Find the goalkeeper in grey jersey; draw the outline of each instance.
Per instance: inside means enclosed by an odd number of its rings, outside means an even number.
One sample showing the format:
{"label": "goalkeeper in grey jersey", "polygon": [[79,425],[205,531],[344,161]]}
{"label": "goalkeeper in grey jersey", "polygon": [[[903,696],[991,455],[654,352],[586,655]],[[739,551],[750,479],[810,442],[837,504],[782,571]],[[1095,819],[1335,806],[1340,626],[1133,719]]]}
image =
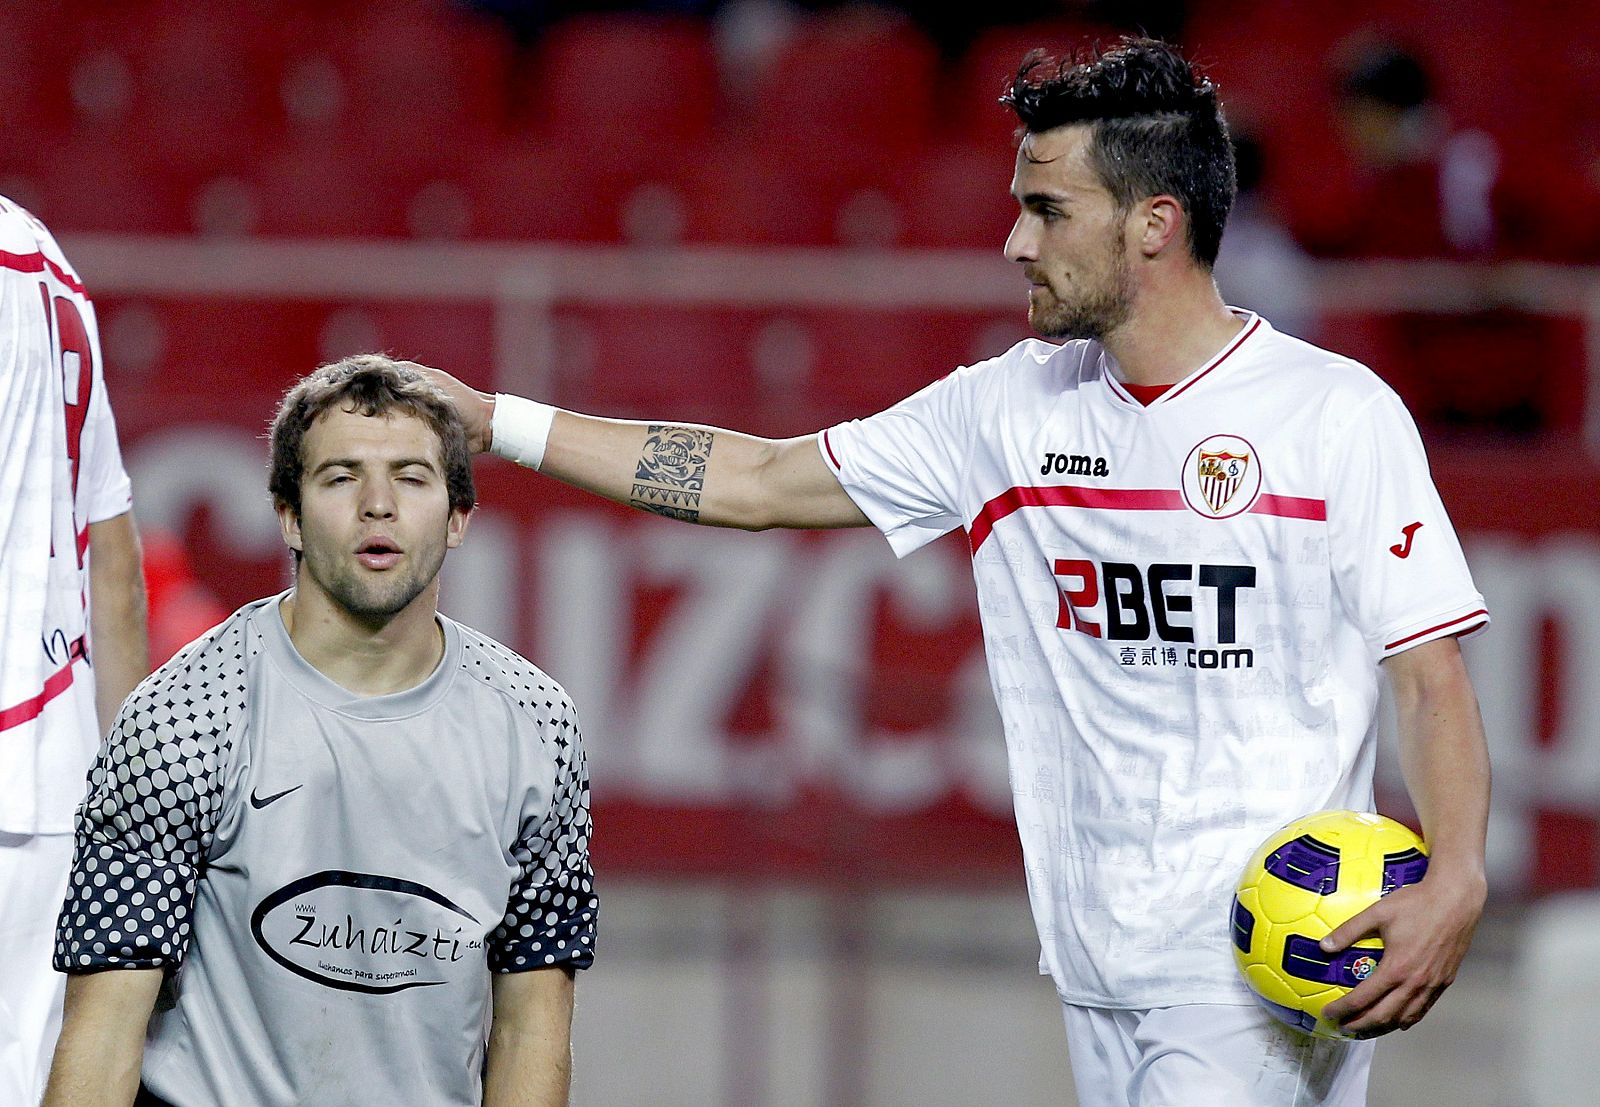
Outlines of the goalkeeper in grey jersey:
{"label": "goalkeeper in grey jersey", "polygon": [[145,680],[127,701],[93,769],[79,817],[71,883],[58,925],[56,967],[70,974],[65,1022],[44,1103],[189,1107],[559,1105],[568,1102],[573,971],[591,964],[597,907],[589,861],[588,784],[576,717],[564,690],[517,654],[437,613],[438,573],[447,550],[462,542],[475,496],[461,423],[443,395],[405,365],[365,355],[319,369],[288,393],[273,425],[271,492],[297,568],[293,590],[246,606]]}

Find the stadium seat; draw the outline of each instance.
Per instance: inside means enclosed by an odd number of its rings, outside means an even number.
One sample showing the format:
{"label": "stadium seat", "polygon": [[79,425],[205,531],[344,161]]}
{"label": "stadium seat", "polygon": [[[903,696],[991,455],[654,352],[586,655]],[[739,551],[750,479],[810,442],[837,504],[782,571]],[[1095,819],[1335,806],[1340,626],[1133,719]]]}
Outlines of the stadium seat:
{"label": "stadium seat", "polygon": [[908,21],[869,10],[846,10],[803,23],[757,78],[751,136],[772,152],[797,163],[824,160],[846,172],[882,172],[926,144],[934,133],[938,55],[932,44]]}
{"label": "stadium seat", "polygon": [[917,248],[970,248],[1000,250],[1020,209],[1009,192],[1014,160],[1009,143],[986,142],[930,147],[912,172],[897,177],[893,190],[903,223],[902,245]]}
{"label": "stadium seat", "polygon": [[[976,358],[977,339],[993,313],[919,308],[883,308],[861,309],[831,308],[806,313],[815,337],[814,375],[807,386],[815,402],[831,419],[857,417],[883,409]],[[1019,305],[1026,303],[1019,279]],[[1004,352],[995,348],[982,353],[987,356]]]}
{"label": "stadium seat", "polygon": [[[647,304],[560,305],[554,331],[556,391],[566,402],[615,416],[665,418],[688,421],[727,422],[747,413],[759,403],[751,362],[752,343],[765,312],[734,307],[682,307]],[[619,315],[626,315],[625,325],[619,325]]]}
{"label": "stadium seat", "polygon": [[120,366],[131,362],[119,345],[125,333],[118,316],[134,308],[147,320],[140,341],[157,349],[153,373],[139,385],[144,402],[118,406],[118,423],[125,440],[172,425],[174,412],[181,411],[186,422],[236,424],[244,411],[258,428],[275,406],[284,388],[321,361],[319,342],[325,321],[337,305],[253,297],[239,300],[220,296],[151,299],[96,293],[108,366]]}
{"label": "stadium seat", "polygon": [[469,234],[479,238],[545,241],[618,241],[621,237],[621,213],[628,182],[571,152],[515,135],[493,141],[452,178],[462,185],[469,200],[471,214]]}
{"label": "stadium seat", "polygon": [[283,68],[282,95],[289,128],[295,139],[339,144],[356,142],[386,159],[403,157],[421,172],[472,154],[503,122],[510,45],[492,24],[437,6],[389,4],[372,8],[336,9],[297,29]]}
{"label": "stadium seat", "polygon": [[[70,37],[61,33],[62,27],[71,25],[67,17],[68,5],[62,0],[40,0],[36,3],[16,5],[6,12],[4,33],[0,35],[0,126],[4,127],[7,148],[26,141],[29,134],[63,127],[70,121],[71,101],[66,71],[71,52]],[[8,162],[11,150],[0,150],[0,168]]]}
{"label": "stadium seat", "polygon": [[157,0],[142,7],[139,22],[126,30],[133,38],[125,45],[131,62],[134,87],[132,113],[148,142],[149,159],[155,166],[200,173],[238,169],[257,150],[281,134],[282,117],[277,86],[281,64],[276,22],[264,7],[214,8],[170,0]]}
{"label": "stadium seat", "polygon": [[[1583,330],[1580,321],[1503,309],[1457,314],[1399,313],[1391,315],[1331,316],[1323,321],[1321,339],[1340,352],[1370,366],[1398,392],[1420,425],[1435,432],[1526,437],[1537,434],[1573,435],[1579,432],[1585,394]],[[1538,373],[1508,371],[1508,366],[1539,365]]]}
{"label": "stadium seat", "polygon": [[849,197],[862,187],[879,184],[859,168],[820,159],[797,157],[770,135],[759,132],[741,140],[731,140],[709,149],[679,169],[678,183],[685,203],[683,237],[685,241],[737,245],[788,245],[829,246],[838,244],[840,214]]}
{"label": "stadium seat", "polygon": [[978,36],[957,62],[943,105],[948,123],[946,130],[950,137],[982,147],[1004,147],[1011,144],[1018,124],[1014,113],[997,102],[1026,56],[1036,48],[1055,56],[1067,55],[1091,43],[1114,41],[1118,33],[1104,24],[1075,20],[1057,20],[1020,26],[993,28]]}
{"label": "stadium seat", "polygon": [[718,68],[708,28],[702,21],[643,15],[606,14],[571,17],[552,26],[518,68],[513,81],[512,112],[517,129],[543,142],[616,164],[653,157],[704,141],[712,130],[718,107]]}
{"label": "stadium seat", "polygon": [[265,152],[244,177],[251,190],[254,219],[250,229],[261,235],[301,237],[403,237],[408,233],[407,208],[419,184],[417,175],[402,171],[406,168],[381,159],[386,151],[371,151],[319,143],[288,143]]}
{"label": "stadium seat", "polygon": [[[381,350],[393,356],[461,370],[470,375],[486,374],[494,362],[495,309],[484,303],[444,303],[428,300],[413,302],[387,302],[366,304],[362,309],[363,317],[371,325],[374,341],[363,348]],[[325,357],[357,350],[337,351],[325,348],[321,353]]]}
{"label": "stadium seat", "polygon": [[180,234],[189,230],[190,180],[177,174],[154,173],[148,166],[142,152],[125,131],[119,142],[113,134],[60,134],[52,136],[27,168],[20,175],[36,196],[34,212],[55,230],[139,234]]}

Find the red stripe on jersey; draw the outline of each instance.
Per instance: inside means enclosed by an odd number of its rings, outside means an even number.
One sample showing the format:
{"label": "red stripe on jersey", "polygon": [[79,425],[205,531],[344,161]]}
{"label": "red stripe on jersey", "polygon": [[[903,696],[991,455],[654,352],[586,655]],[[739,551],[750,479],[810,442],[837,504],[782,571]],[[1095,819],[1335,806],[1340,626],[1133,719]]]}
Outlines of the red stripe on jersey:
{"label": "red stripe on jersey", "polygon": [[90,536],[90,532],[87,525],[76,535],[76,546],[78,558],[81,562],[89,546]]}
{"label": "red stripe on jersey", "polygon": [[1384,646],[1385,651],[1392,650],[1425,636],[1470,622],[1480,622],[1489,615],[1485,609],[1479,609],[1469,614],[1442,624],[1414,633]]}
{"label": "red stripe on jersey", "polygon": [[1223,353],[1218,356],[1214,362],[1187,382],[1167,393],[1165,398],[1170,401],[1192,387],[1227,360],[1262,324],[1259,316],[1249,327],[1245,329]]}
{"label": "red stripe on jersey", "polygon": [[0,250],[0,268],[27,273],[43,272],[46,268],[59,280],[73,291],[81,295],[85,292],[84,287],[72,273],[66,270],[39,252],[28,254],[15,254]]}
{"label": "red stripe on jersey", "polygon": [[829,460],[837,471],[843,469],[832,449],[828,430],[822,431],[822,440],[825,452]]}
{"label": "red stripe on jersey", "polygon": [[1023,507],[1075,507],[1102,510],[1158,511],[1186,509],[1181,493],[1174,490],[1152,489],[1107,489],[1066,486],[1032,487],[1019,485],[991,499],[983,508],[968,529],[971,548],[975,553],[992,531],[995,524]]}
{"label": "red stripe on jersey", "polygon": [[[1073,507],[1093,510],[1166,511],[1189,510],[1181,492],[1162,489],[1107,489],[1070,486],[1018,486],[988,501],[968,528],[970,547],[975,554],[998,522],[1020,509],[1028,507]],[[1326,520],[1325,501],[1302,497],[1261,495],[1249,511],[1255,514],[1319,521]]]}
{"label": "red stripe on jersey", "polygon": [[1261,494],[1249,513],[1318,521],[1326,521],[1326,505],[1324,500],[1300,497],[1266,494]]}
{"label": "red stripe on jersey", "polygon": [[41,692],[33,697],[0,711],[0,731],[4,731],[21,725],[39,716],[47,705],[72,685],[74,678],[73,668],[78,659],[85,657],[83,640],[81,638],[70,647],[67,663],[46,679]]}

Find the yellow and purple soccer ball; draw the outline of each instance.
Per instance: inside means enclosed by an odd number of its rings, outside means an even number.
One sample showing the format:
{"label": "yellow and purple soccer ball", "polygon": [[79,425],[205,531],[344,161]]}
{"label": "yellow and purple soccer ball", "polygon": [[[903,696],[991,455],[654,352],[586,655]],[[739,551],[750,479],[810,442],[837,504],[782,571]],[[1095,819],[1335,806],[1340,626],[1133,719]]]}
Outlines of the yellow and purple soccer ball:
{"label": "yellow and purple soccer ball", "polygon": [[1372,975],[1384,953],[1381,939],[1367,938],[1336,954],[1325,954],[1318,944],[1328,933],[1393,890],[1421,881],[1429,865],[1425,843],[1413,831],[1392,819],[1370,813],[1338,810],[1318,812],[1295,821],[1268,838],[1246,865],[1233,900],[1230,921],[1236,962],[1246,982],[1266,1009],[1283,1022],[1318,1037],[1348,1038],[1338,1026],[1322,1018],[1323,1008]]}

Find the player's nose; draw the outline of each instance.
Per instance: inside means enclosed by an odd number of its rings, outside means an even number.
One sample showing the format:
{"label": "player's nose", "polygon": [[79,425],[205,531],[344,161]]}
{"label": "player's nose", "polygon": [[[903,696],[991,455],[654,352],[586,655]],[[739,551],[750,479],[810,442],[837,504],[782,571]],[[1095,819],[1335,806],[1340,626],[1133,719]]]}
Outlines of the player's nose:
{"label": "player's nose", "polygon": [[363,518],[393,518],[396,508],[396,502],[392,489],[386,481],[371,481],[364,488],[359,507]]}
{"label": "player's nose", "polygon": [[1037,260],[1037,248],[1036,236],[1031,232],[1025,212],[1018,216],[1005,243],[1004,255],[1009,261],[1023,263]]}

